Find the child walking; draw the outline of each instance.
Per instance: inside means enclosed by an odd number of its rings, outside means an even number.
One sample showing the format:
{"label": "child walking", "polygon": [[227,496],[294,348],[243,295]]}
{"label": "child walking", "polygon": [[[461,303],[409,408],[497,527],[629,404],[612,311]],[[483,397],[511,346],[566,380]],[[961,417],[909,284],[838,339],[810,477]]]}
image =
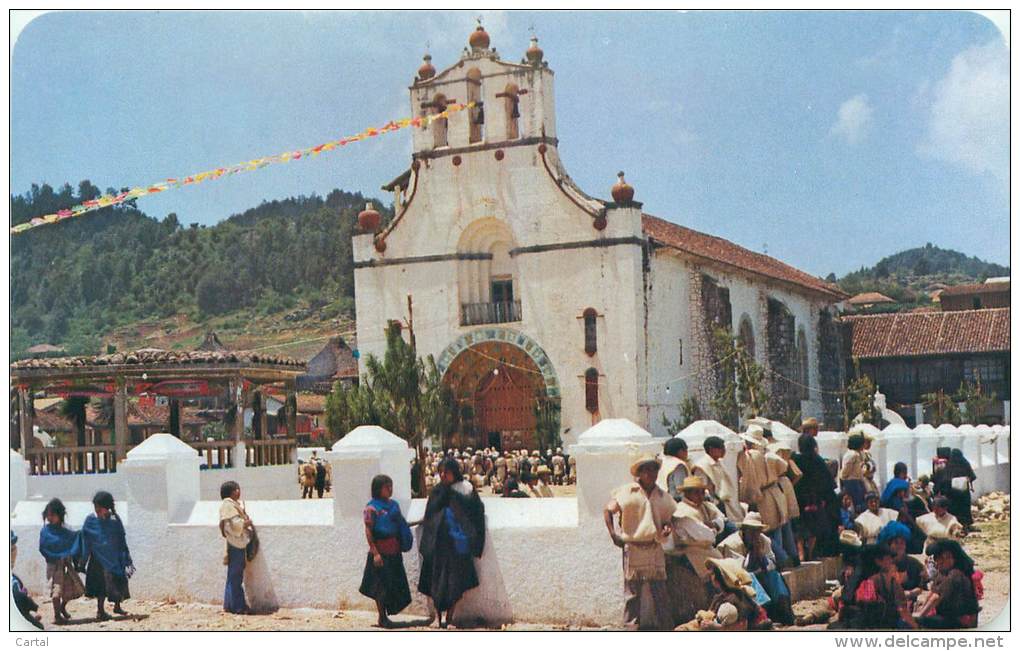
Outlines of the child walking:
{"label": "child walking", "polygon": [[83,551],[83,556],[87,559],[85,589],[85,596],[97,598],[97,618],[101,621],[112,619],[103,607],[108,599],[114,605],[113,612],[119,615],[129,615],[121,607],[121,603],[130,597],[128,580],[135,570],[126,541],[126,534],[121,520],[116,514],[114,500],[110,493],[100,490],[92,500],[95,512],[87,517],[81,530]]}
{"label": "child walking", "polygon": [[45,523],[40,532],[39,550],[46,561],[46,575],[52,601],[55,624],[66,624],[71,617],[66,609],[67,603],[82,596],[86,591],[73,562],[81,555],[81,539],[78,533],[65,527],[66,508],[60,499],[54,498],[46,506],[42,514]]}
{"label": "child walking", "polygon": [[376,601],[378,615],[378,626],[389,629],[393,625],[387,616],[398,613],[412,602],[401,551],[409,550],[413,541],[409,526],[401,513],[398,503],[392,499],[393,481],[388,475],[377,475],[372,479],[371,490],[372,498],[365,507],[364,514],[365,531],[369,549],[359,593]]}

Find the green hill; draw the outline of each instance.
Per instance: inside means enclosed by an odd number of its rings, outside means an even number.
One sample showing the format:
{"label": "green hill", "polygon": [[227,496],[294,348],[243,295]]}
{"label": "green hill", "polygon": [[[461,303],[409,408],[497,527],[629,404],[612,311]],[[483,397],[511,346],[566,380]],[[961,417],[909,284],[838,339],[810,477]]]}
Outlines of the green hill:
{"label": "green hill", "polygon": [[953,285],[982,282],[990,277],[1009,276],[1009,268],[949,249],[942,249],[929,243],[924,246],[906,250],[883,258],[871,268],[862,268],[845,276],[836,282],[848,294],[853,295],[863,292],[877,291],[895,299],[898,304],[881,308],[885,310],[896,310],[931,305],[929,293],[940,285]]}
{"label": "green hill", "polygon": [[[252,325],[260,320],[280,323],[270,327],[302,329],[302,322],[335,323],[353,318],[353,278],[351,238],[357,215],[367,201],[361,194],[332,190],[325,198],[314,195],[267,202],[212,226],[182,225],[174,213],[159,221],[130,205],[102,209],[90,216],[32,230],[11,238],[10,294],[11,352],[14,358],[36,343],[62,344],[70,354],[98,353],[110,334],[132,332],[130,325],[149,322],[212,324],[255,336]],[[87,181],[81,181],[76,192],[67,184],[57,192],[47,185],[35,186],[26,194],[11,197],[12,225],[100,195],[100,190]]]}

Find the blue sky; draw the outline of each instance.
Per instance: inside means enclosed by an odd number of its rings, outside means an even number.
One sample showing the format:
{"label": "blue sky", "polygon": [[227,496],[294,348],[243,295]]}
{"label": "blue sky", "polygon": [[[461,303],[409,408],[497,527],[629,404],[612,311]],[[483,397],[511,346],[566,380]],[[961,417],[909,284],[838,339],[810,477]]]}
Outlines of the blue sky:
{"label": "blue sky", "polygon": [[[72,12],[47,14],[30,22],[15,42],[11,76],[11,192],[22,193],[33,183],[63,184],[87,178],[101,188],[138,185],[322,142],[409,115],[407,89],[428,41],[437,69],[455,62],[480,14],[496,48],[507,60],[520,61],[533,26],[555,75],[560,153],[572,177],[588,192],[605,198],[621,168],[648,212],[771,254],[814,274],[846,273],[897,251],[929,242],[1007,265],[1009,261],[1008,48],[991,21],[969,12],[482,12]],[[410,158],[410,134],[400,131],[329,154],[141,199],[138,207],[157,218],[176,211],[182,223],[211,223],[266,200],[339,188],[385,198],[378,187],[406,169]]]}

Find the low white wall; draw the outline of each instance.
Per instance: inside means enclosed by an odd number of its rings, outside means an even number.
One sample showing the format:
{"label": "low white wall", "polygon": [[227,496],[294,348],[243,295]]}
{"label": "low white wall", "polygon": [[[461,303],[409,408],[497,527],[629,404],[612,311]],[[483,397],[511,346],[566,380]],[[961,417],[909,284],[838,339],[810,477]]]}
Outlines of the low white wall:
{"label": "low white wall", "polygon": [[27,482],[29,499],[47,501],[55,497],[59,498],[64,501],[72,500],[83,500],[90,501],[97,491],[109,491],[116,499],[125,497],[125,492],[121,478],[117,472],[99,474],[77,475],[28,475]]}
{"label": "low white wall", "polygon": [[301,489],[298,484],[298,469],[296,464],[289,465],[200,470],[200,494],[202,500],[220,500],[220,486],[227,481],[236,481],[241,487],[243,500],[289,500],[301,497]]}

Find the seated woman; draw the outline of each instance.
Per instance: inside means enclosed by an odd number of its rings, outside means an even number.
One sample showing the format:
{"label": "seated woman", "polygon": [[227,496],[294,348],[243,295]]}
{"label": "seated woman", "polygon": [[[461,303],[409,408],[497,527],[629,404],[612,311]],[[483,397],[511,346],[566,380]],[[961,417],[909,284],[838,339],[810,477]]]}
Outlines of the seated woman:
{"label": "seated woman", "polygon": [[776,566],[776,560],[771,548],[770,540],[763,532],[764,526],[757,512],[750,512],[740,525],[739,530],[725,539],[717,548],[726,557],[741,561],[742,566],[757,580],[767,594],[768,600],[764,607],[770,619],[774,622],[791,626],[794,622],[789,589]]}
{"label": "seated woman", "polygon": [[854,523],[865,545],[875,544],[882,528],[889,522],[896,521],[899,516],[899,512],[886,508],[881,508],[879,496],[872,492],[867,494],[865,501],[867,508],[857,516]]}
{"label": "seated woman", "polygon": [[854,592],[859,576],[858,572],[861,565],[861,553],[863,546],[857,533],[851,529],[846,529],[839,534],[839,549],[842,559],[842,569],[839,576],[839,585],[830,597],[830,608],[838,614],[837,621],[830,623],[828,628],[833,629],[847,628],[847,623],[856,616],[857,611],[853,598]]}
{"label": "seated woman", "polygon": [[841,628],[856,630],[866,630],[871,629],[886,630],[918,627],[909,609],[904,592],[897,579],[893,562],[893,553],[886,545],[872,545],[865,548],[861,555],[861,565],[846,587],[854,608],[848,608],[840,619]]}
{"label": "seated woman", "polygon": [[893,562],[897,578],[903,590],[908,601],[912,605],[920,594],[927,586],[928,580],[926,569],[922,563],[908,554],[907,548],[911,535],[909,528],[899,522],[891,522],[884,527],[878,538],[879,544],[887,544],[894,555]]}
{"label": "seated woman", "polygon": [[852,495],[844,490],[839,495],[838,499],[839,511],[839,515],[837,523],[837,534],[841,534],[845,530],[855,530],[854,521],[856,514]]}
{"label": "seated woman", "polygon": [[711,581],[718,593],[710,604],[708,612],[704,611],[698,613],[696,619],[677,628],[681,630],[741,631],[755,628],[759,618],[759,609],[754,600],[755,592],[750,574],[741,567],[741,562],[731,558],[708,558],[706,564],[710,571]]}
{"label": "seated woman", "polygon": [[966,554],[959,542],[949,539],[942,539],[929,546],[926,553],[935,559],[937,571],[931,582],[931,591],[922,595],[913,614],[922,628],[933,629],[947,629],[976,628],[979,609],[977,590],[973,579],[975,572],[973,560]]}

